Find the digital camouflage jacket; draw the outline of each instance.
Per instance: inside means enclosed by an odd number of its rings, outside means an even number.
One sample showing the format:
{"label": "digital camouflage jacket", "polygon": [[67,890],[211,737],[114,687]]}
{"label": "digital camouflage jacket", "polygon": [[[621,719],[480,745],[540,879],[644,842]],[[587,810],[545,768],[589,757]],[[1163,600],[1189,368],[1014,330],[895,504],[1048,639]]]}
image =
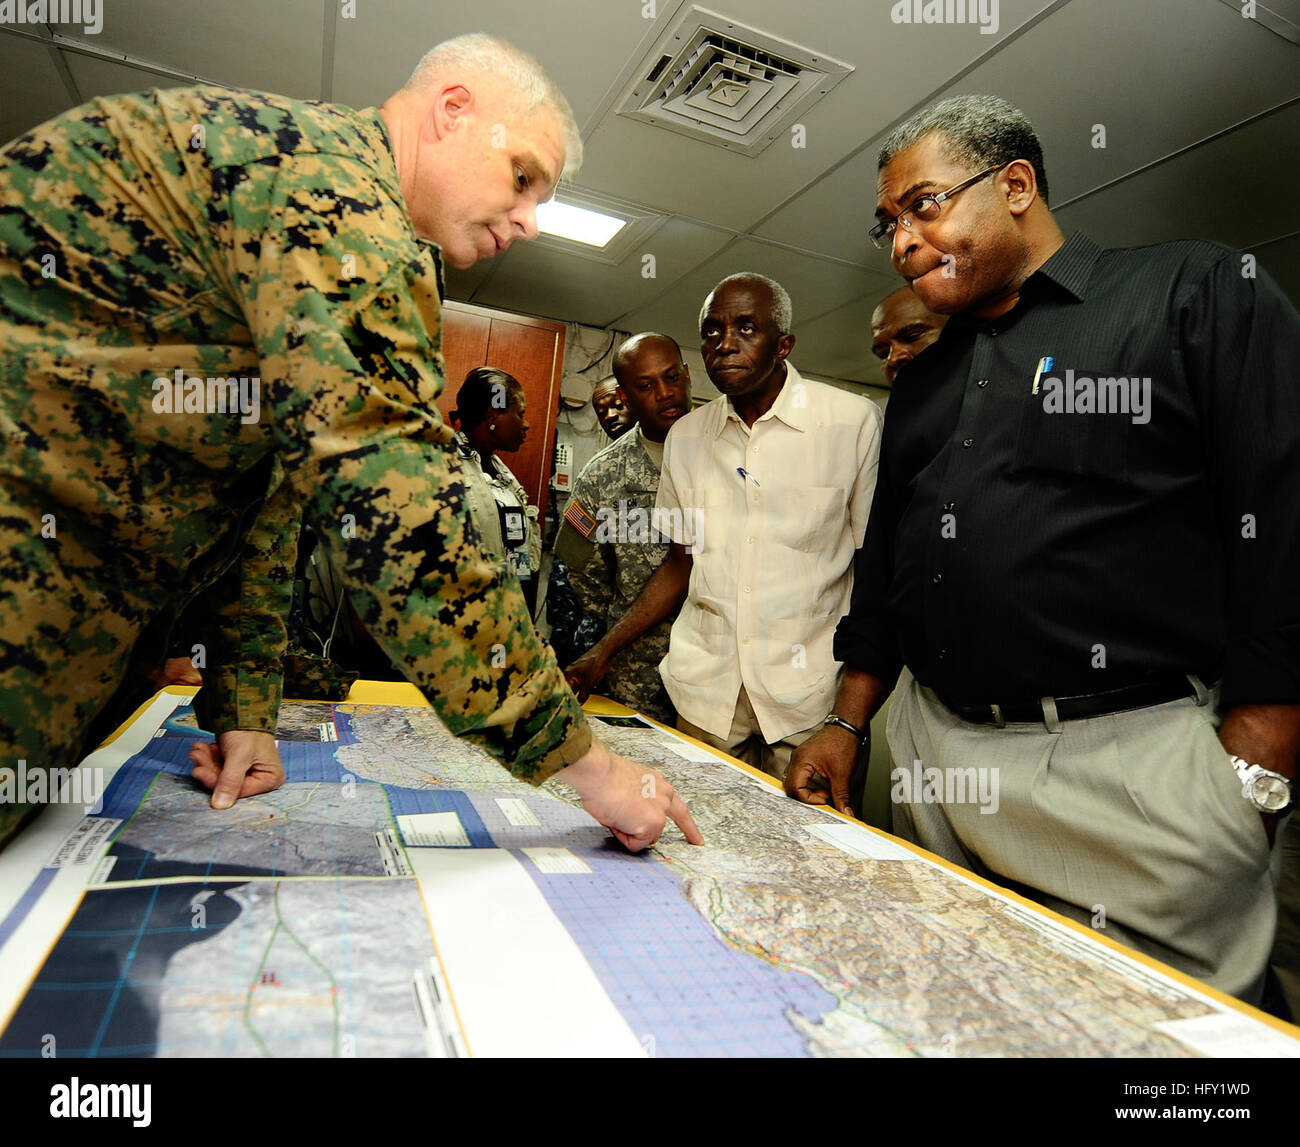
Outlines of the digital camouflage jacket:
{"label": "digital camouflage jacket", "polygon": [[[239,590],[222,603],[228,648],[208,660],[217,729],[274,729],[280,693],[279,668],[300,514],[336,527],[323,532],[363,623],[454,732],[473,738],[522,778],[537,784],[587,750],[591,734],[547,647],[534,633],[517,582],[483,554],[466,508],[462,473],[434,400],[442,386],[439,252],[415,235],[380,114],[254,93],[196,87],[96,100],[36,128],[0,151],[0,767],[25,757],[29,770],[75,764],[86,727],[114,690],[142,628],[235,566]],[[0,839],[22,812],[0,808]]]}

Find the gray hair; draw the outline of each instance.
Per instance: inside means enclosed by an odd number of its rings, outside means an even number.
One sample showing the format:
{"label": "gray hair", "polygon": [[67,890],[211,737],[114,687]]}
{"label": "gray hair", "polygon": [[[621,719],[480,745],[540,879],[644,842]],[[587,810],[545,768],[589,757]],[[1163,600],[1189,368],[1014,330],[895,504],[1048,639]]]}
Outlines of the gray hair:
{"label": "gray hair", "polygon": [[708,300],[724,287],[731,284],[758,285],[765,286],[770,292],[772,299],[772,317],[778,328],[780,334],[790,334],[793,323],[793,309],[789,294],[778,282],[764,275],[753,272],[740,272],[726,277],[713,287],[699,311],[698,327],[702,328],[707,314]]}
{"label": "gray hair", "polygon": [[446,72],[461,69],[471,69],[501,76],[519,93],[526,114],[539,109],[550,111],[560,123],[565,139],[565,165],[561,175],[569,178],[578,172],[583,160],[583,143],[571,108],[566,98],[534,57],[499,38],[482,33],[470,33],[440,43],[422,57],[403,89],[409,91],[422,90],[431,86]]}
{"label": "gray hair", "polygon": [[1027,115],[1005,100],[992,95],[968,95],[949,98],[916,114],[891,132],[881,146],[878,158],[878,170],[882,169],[898,154],[910,148],[930,134],[937,133],[943,138],[942,150],[946,157],[975,171],[1020,159],[1028,161],[1034,168],[1039,192],[1045,205],[1048,201],[1048,182],[1040,143]]}

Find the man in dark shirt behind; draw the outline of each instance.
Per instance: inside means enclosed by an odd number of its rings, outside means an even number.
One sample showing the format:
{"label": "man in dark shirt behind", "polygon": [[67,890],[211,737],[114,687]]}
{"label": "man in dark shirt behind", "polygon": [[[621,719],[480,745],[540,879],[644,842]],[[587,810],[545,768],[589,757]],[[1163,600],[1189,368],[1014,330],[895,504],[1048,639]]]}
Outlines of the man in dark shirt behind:
{"label": "man in dark shirt behind", "polygon": [[877,305],[871,316],[872,354],[880,360],[882,373],[891,389],[899,370],[937,339],[948,317],[930,311],[907,285],[892,292]]}
{"label": "man in dark shirt behind", "polygon": [[[1102,250],[1080,233],[1066,239],[1050,213],[1040,145],[1026,117],[1001,99],[973,96],[945,101],[896,129],[880,153],[876,239],[927,308],[952,316],[938,340],[901,373],[888,407],[877,490],[850,609],[837,630],[835,653],[846,669],[835,712],[861,726],[898,683],[889,720],[895,832],[1241,998],[1258,1000],[1275,922],[1271,848],[1278,813],[1287,811],[1300,741],[1300,387],[1300,316],[1253,260],[1212,242],[1179,242],[1132,250]],[[827,800],[808,783],[820,774],[842,808],[856,739],[831,726],[797,751],[786,790],[812,803]]]}

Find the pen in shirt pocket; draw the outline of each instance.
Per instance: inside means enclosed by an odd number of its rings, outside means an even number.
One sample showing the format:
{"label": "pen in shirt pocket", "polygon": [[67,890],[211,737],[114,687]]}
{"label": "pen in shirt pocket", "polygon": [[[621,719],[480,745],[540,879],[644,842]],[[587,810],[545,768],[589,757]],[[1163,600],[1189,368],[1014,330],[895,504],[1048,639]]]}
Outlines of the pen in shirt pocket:
{"label": "pen in shirt pocket", "polygon": [[1044,356],[1039,360],[1034,377],[1031,392],[1032,396],[1039,394],[1039,383],[1044,373],[1053,369],[1055,361],[1054,356]]}

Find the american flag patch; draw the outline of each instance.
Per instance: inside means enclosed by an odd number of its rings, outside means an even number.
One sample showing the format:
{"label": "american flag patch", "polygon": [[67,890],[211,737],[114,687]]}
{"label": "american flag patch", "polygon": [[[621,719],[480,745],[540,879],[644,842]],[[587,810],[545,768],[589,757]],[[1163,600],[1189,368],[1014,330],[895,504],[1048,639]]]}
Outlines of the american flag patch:
{"label": "american flag patch", "polygon": [[571,498],[563,518],[585,539],[589,539],[592,532],[597,524],[595,519],[583,508],[576,498]]}

